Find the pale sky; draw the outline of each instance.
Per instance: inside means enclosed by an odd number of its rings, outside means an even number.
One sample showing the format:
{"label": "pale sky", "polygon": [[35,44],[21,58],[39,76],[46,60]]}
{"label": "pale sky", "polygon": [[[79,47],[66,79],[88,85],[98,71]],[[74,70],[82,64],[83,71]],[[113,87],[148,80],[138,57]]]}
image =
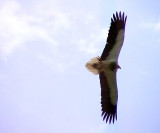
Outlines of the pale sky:
{"label": "pale sky", "polygon": [[[0,94],[0,133],[160,133],[160,65],[160,4],[159,0],[136,0],[132,1],[124,0],[78,0],[34,0],[30,1],[24,0],[0,0]],[[111,18],[116,11],[122,11],[128,16],[127,20],[125,38],[124,44],[119,57],[119,65],[123,68],[117,71],[117,80],[119,97],[118,102],[118,118],[114,125],[106,124],[101,116],[101,102],[99,77],[92,74],[85,67],[86,62],[92,58],[101,55],[104,47],[107,36]]]}

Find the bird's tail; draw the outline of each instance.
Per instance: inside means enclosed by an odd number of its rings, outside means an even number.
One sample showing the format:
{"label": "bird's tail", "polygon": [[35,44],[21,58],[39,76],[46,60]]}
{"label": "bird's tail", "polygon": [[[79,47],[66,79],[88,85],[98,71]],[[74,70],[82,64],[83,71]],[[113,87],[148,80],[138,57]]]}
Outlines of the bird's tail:
{"label": "bird's tail", "polygon": [[96,75],[100,73],[101,71],[101,62],[99,57],[96,57],[92,59],[88,62],[87,61],[86,67],[88,70],[94,74],[96,74]]}

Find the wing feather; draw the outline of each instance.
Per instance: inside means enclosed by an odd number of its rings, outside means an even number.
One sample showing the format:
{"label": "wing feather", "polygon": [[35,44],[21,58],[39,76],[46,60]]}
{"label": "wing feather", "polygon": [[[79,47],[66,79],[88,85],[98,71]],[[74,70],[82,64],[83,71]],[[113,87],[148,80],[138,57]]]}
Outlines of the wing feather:
{"label": "wing feather", "polygon": [[108,119],[110,124],[112,120],[114,124],[114,119],[117,119],[117,105],[118,95],[116,79],[116,74],[115,72],[111,72],[105,73],[107,72],[101,72],[99,76],[100,80],[101,88],[101,100],[102,112],[103,120],[107,120],[105,121],[108,122]]}
{"label": "wing feather", "polygon": [[125,27],[127,16],[125,18],[124,12],[122,16],[120,11],[119,15],[116,11],[116,15],[114,14],[113,13],[113,18],[111,18],[111,25],[109,31],[107,40],[106,45],[101,56],[101,60],[103,61],[104,60],[112,60],[117,61],[118,59],[119,54],[122,46],[123,44],[124,37],[125,31]]}

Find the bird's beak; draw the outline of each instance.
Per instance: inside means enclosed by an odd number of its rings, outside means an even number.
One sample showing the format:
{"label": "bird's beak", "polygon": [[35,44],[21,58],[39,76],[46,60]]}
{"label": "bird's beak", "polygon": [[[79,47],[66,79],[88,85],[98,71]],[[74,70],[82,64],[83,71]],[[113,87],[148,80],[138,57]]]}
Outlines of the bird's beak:
{"label": "bird's beak", "polygon": [[121,69],[121,68],[118,64],[116,67],[117,69]]}

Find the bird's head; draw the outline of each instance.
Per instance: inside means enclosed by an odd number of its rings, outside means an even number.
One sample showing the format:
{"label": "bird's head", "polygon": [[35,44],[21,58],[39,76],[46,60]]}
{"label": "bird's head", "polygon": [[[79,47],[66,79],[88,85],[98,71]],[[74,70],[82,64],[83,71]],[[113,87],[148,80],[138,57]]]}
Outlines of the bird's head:
{"label": "bird's head", "polygon": [[121,69],[121,68],[117,63],[116,65],[116,69]]}
{"label": "bird's head", "polygon": [[110,64],[110,68],[112,71],[116,71],[117,69],[121,69],[121,67],[117,64],[119,63],[113,62]]}

